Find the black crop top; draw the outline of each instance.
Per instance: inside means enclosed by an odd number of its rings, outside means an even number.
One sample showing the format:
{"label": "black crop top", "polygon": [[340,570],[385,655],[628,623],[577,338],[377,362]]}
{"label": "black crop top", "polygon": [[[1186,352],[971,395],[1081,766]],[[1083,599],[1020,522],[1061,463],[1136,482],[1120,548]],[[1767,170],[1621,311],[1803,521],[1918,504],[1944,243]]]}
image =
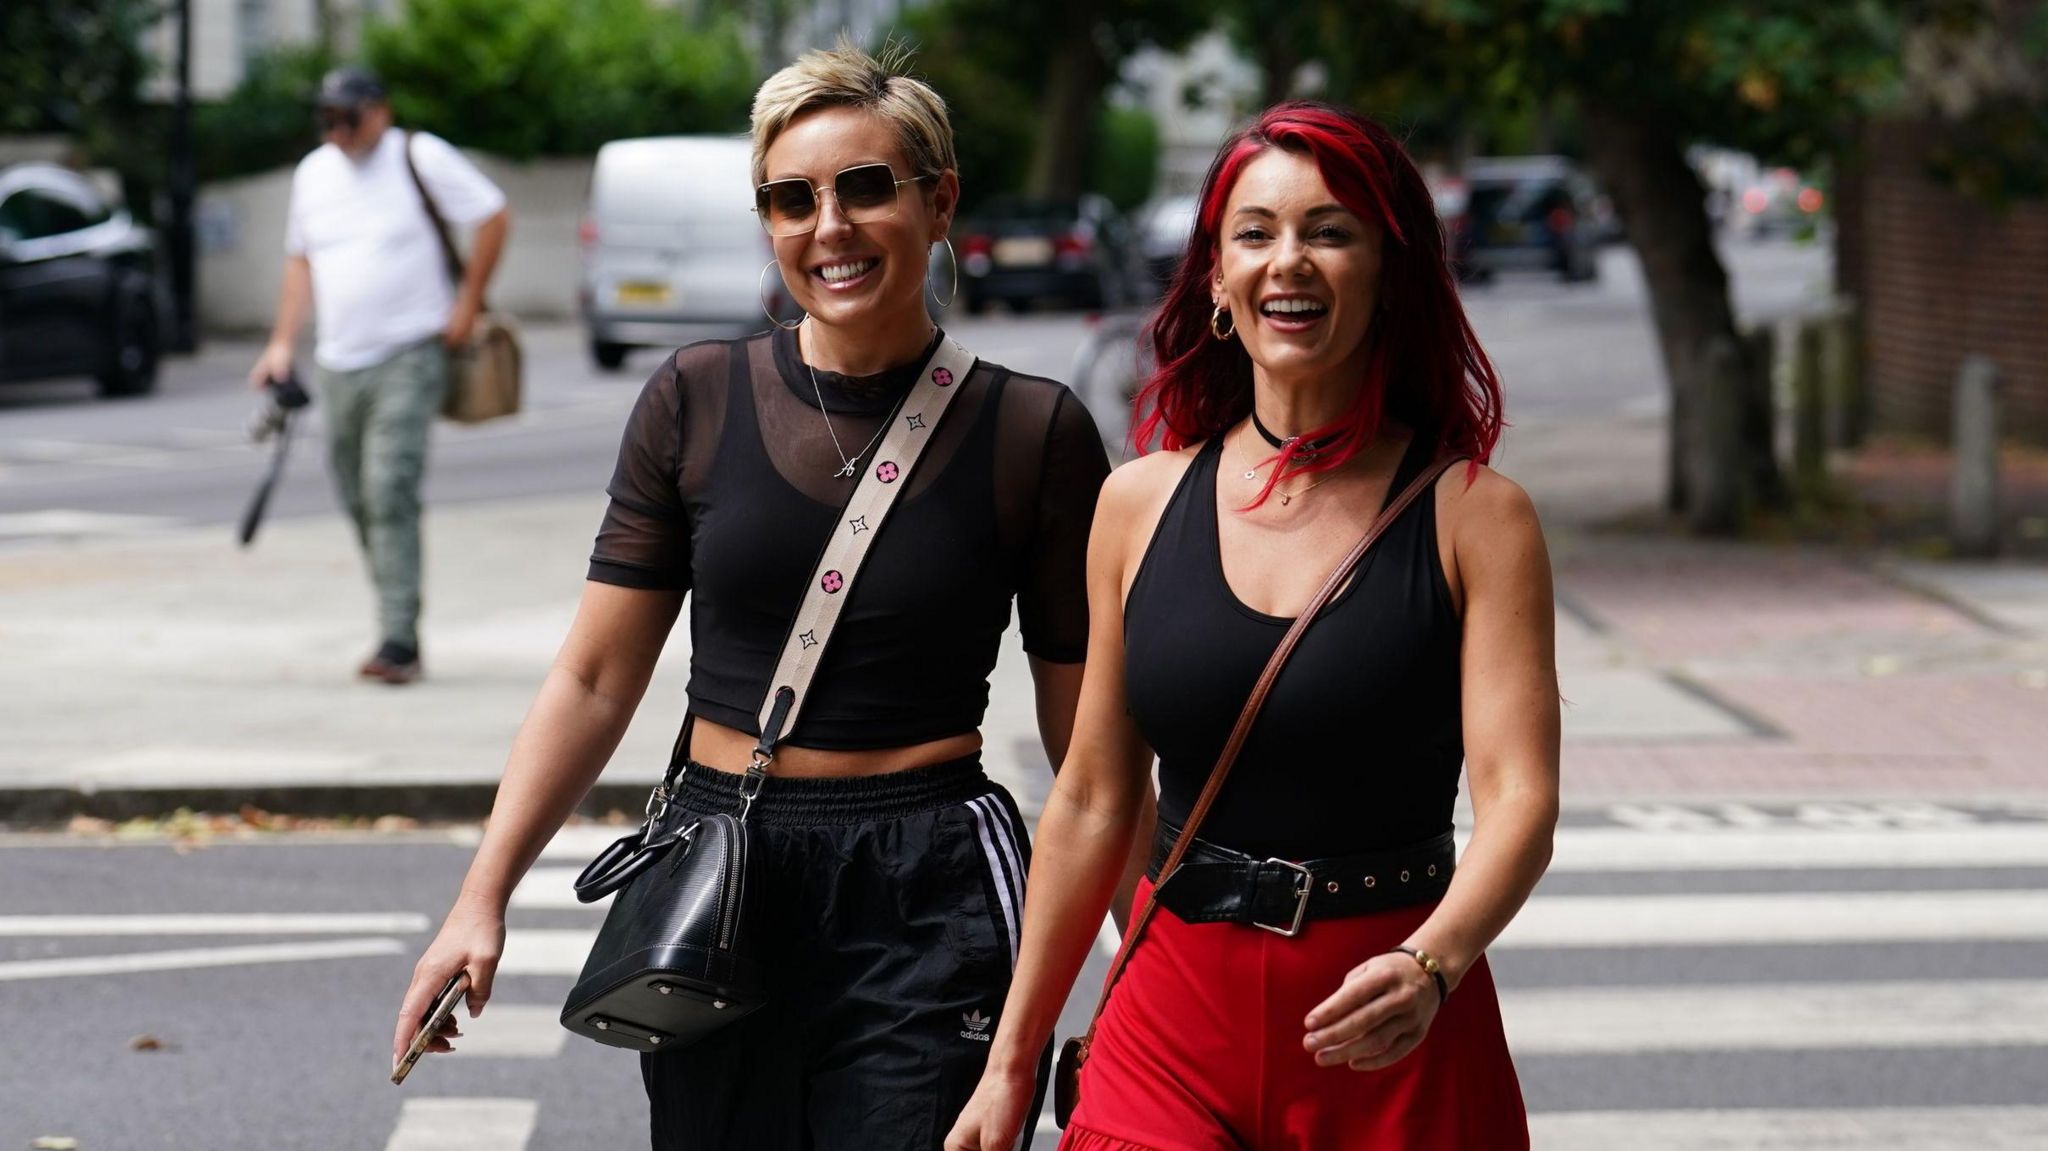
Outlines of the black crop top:
{"label": "black crop top", "polygon": [[[1426,493],[1399,516],[1305,635],[1278,678],[1198,836],[1252,855],[1300,859],[1347,855],[1423,841],[1451,829],[1462,758],[1459,625],[1438,554],[1434,501]],[[1160,815],[1174,825],[1183,825],[1260,673],[1292,621],[1260,613],[1241,602],[1225,581],[1218,542],[1216,479],[1221,436],[1197,452],[1163,514],[1125,603],[1126,686],[1131,714],[1160,759]],[[1390,490],[1400,492],[1428,462],[1429,437],[1417,435]]]}
{"label": "black crop top", "polygon": [[[1050,662],[1080,662],[1086,649],[1085,543],[1108,462],[1092,417],[1064,385],[978,361],[956,397],[858,575],[804,709],[785,743],[840,751],[904,746],[977,730],[988,703],[988,680],[1016,598],[1025,651]],[[856,481],[843,477],[818,398],[844,451],[863,453],[938,341],[912,362],[872,377],[808,371],[790,331],[691,345],[672,355],[645,385],[627,424],[588,578],[629,587],[691,592],[691,712],[752,735],[774,666],[821,549]]]}

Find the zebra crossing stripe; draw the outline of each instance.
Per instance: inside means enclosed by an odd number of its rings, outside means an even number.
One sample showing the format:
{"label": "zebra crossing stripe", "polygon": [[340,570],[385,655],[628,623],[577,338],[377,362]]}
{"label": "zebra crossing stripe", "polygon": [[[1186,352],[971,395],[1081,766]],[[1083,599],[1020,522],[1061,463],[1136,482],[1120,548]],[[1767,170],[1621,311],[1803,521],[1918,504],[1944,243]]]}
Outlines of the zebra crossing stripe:
{"label": "zebra crossing stripe", "polygon": [[534,867],[523,877],[511,896],[508,906],[514,909],[545,910],[570,910],[582,908],[604,909],[609,906],[610,896],[586,905],[575,896],[574,883],[582,869],[574,867]]}
{"label": "zebra crossing stripe", "polygon": [[1981,891],[1775,893],[1729,894],[1539,896],[1530,900],[1494,944],[1492,950],[1527,948],[1618,948],[1674,946],[1829,944],[1924,941],[2048,939],[2048,891],[1995,890]]}
{"label": "zebra crossing stripe", "polygon": [[416,913],[215,914],[199,913],[164,915],[22,915],[0,916],[0,937],[90,937],[196,935],[205,936],[349,933],[412,933],[425,931],[431,924],[427,916]]}
{"label": "zebra crossing stripe", "polygon": [[499,974],[544,975],[579,975],[597,934],[597,926],[588,928],[562,929],[513,928],[508,930],[498,969]]}
{"label": "zebra crossing stripe", "polygon": [[555,1006],[493,1003],[487,1004],[481,1016],[471,1018],[464,1012],[457,1013],[461,1036],[454,1041],[454,1058],[551,1058],[561,1053],[569,1033],[559,1022],[559,1009]]}
{"label": "zebra crossing stripe", "polygon": [[1743,984],[1694,987],[1503,989],[1500,996],[1510,1049],[1519,1056],[1698,1051],[2028,1047],[2048,1045],[2048,980],[1975,980],[1776,985]]}
{"label": "zebra crossing stripe", "polygon": [[408,946],[395,938],[367,939],[245,946],[0,962],[0,982],[69,977],[123,974],[404,954]]}
{"label": "zebra crossing stripe", "polygon": [[1779,830],[1652,831],[1629,828],[1567,828],[1556,833],[1552,872],[1767,870],[1799,870],[1829,868],[1899,868],[2048,867],[2048,825],[2036,824],[1985,824],[1934,830],[1841,830],[1790,828]]}
{"label": "zebra crossing stripe", "polygon": [[418,1098],[405,1100],[385,1151],[524,1151],[536,1125],[538,1102],[527,1099],[477,1098]]}
{"label": "zebra crossing stripe", "polygon": [[1727,1151],[1733,1147],[1749,1151],[2031,1151],[2048,1146],[2048,1106],[1965,1106],[1959,1107],[1760,1110],[1700,1110],[1537,1113],[1530,1117],[1533,1151]]}

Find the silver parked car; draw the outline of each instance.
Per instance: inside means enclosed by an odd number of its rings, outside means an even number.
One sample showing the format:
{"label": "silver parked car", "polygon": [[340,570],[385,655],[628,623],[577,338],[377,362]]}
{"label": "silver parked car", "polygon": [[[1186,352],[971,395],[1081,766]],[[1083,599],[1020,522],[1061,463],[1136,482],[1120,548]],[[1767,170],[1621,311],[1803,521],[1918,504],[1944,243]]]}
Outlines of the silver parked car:
{"label": "silver parked car", "polygon": [[154,388],[160,350],[153,232],[136,224],[126,211],[109,204],[92,182],[70,169],[33,162],[0,170],[0,382],[89,374],[103,396],[141,395]]}
{"label": "silver parked car", "polygon": [[772,255],[769,240],[754,215],[749,141],[736,136],[678,136],[619,140],[604,145],[597,154],[581,236],[583,262],[580,298],[594,360],[603,368],[616,369],[635,346],[673,347],[700,339],[729,337],[763,330],[769,321],[764,304],[788,320],[797,315],[775,275],[762,273]]}

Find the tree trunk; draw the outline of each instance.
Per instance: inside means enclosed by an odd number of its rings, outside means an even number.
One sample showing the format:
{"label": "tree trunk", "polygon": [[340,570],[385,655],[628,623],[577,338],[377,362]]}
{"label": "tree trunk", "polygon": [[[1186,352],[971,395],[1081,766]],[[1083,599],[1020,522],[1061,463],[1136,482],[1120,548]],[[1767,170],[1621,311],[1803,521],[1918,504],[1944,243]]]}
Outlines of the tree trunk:
{"label": "tree trunk", "polygon": [[1293,96],[1293,82],[1304,61],[1297,47],[1297,31],[1290,22],[1282,20],[1271,30],[1261,44],[1260,61],[1262,80],[1262,107],[1269,107]]}
{"label": "tree trunk", "polygon": [[1090,4],[1068,0],[1056,10],[1058,24],[1048,32],[1054,37],[1047,58],[1043,113],[1027,182],[1028,191],[1036,196],[1060,199],[1074,199],[1086,189],[1095,113],[1109,76],[1095,39],[1095,26]]}
{"label": "tree trunk", "polygon": [[1620,210],[1642,265],[1671,395],[1666,503],[1704,534],[1728,534],[1739,530],[1752,508],[1781,501],[1783,493],[1773,452],[1768,368],[1737,333],[1726,274],[1714,245],[1702,185],[1684,158],[1681,142],[1669,128],[1635,109],[1588,100],[1585,113],[1588,148],[1595,171]]}

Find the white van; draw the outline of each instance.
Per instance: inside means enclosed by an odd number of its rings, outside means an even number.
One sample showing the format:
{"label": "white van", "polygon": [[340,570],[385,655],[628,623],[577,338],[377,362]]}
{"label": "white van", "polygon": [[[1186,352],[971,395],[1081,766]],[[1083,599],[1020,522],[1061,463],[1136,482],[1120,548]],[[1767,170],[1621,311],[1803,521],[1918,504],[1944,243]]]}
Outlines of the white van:
{"label": "white van", "polygon": [[604,369],[617,369],[634,346],[674,347],[700,339],[730,337],[764,330],[769,322],[764,304],[786,320],[798,316],[775,274],[762,274],[773,255],[768,238],[754,213],[749,141],[745,137],[679,136],[620,140],[605,144],[596,155],[587,212],[580,231],[583,262],[580,298],[594,360]]}

